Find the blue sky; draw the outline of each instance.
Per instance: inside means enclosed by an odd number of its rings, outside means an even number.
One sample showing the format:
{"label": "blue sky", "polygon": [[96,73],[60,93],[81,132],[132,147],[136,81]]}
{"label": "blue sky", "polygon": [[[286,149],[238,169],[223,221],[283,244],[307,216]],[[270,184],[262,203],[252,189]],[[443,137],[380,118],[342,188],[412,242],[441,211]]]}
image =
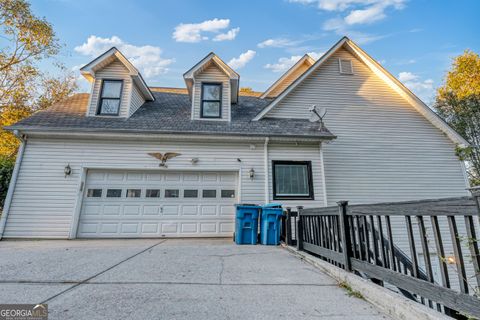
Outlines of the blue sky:
{"label": "blue sky", "polygon": [[[310,53],[317,58],[343,36],[347,35],[428,103],[432,100],[435,90],[440,84],[452,58],[468,48],[480,53],[479,20],[480,1],[438,0],[302,0],[212,1],[177,0],[173,1],[49,0],[34,0],[31,7],[36,14],[47,18],[53,25],[58,37],[65,46],[59,59],[78,74],[78,68],[112,46],[117,46],[140,70],[150,86],[184,87],[182,74],[212,50],[241,75],[241,85],[260,91],[264,90],[304,53]],[[83,89],[88,88],[80,81]]]}

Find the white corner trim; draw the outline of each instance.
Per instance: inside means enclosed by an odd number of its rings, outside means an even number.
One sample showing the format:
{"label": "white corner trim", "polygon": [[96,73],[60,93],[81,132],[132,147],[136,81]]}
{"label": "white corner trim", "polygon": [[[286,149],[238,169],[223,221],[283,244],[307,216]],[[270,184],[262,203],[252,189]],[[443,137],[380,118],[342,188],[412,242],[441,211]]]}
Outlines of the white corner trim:
{"label": "white corner trim", "polygon": [[467,171],[465,161],[459,160],[462,172],[464,178],[467,191],[467,192],[470,196],[470,192],[468,191],[471,187],[470,182],[469,180]]}
{"label": "white corner trim", "polygon": [[319,146],[320,163],[321,167],[321,175],[322,183],[323,199],[323,203],[324,207],[328,207],[327,191],[326,187],[325,170],[324,164],[323,147],[322,143],[320,143]]}
{"label": "white corner trim", "polygon": [[268,149],[269,137],[265,138],[264,149],[264,177],[265,175],[264,183],[265,204],[269,203],[269,164],[268,153]]}
{"label": "white corner trim", "polygon": [[21,166],[27,141],[28,140],[18,137],[18,131],[16,131],[15,134],[21,141],[20,147],[17,156],[14,168],[7,193],[0,221],[0,239],[2,239],[11,205],[16,184],[18,176],[19,171]]}
{"label": "white corner trim", "polygon": [[82,166],[80,169],[80,177],[79,182],[77,188],[77,194],[71,225],[69,236],[69,239],[75,239],[77,234],[80,214],[81,212],[81,208],[83,203],[83,199],[86,187],[86,178],[88,170]]}

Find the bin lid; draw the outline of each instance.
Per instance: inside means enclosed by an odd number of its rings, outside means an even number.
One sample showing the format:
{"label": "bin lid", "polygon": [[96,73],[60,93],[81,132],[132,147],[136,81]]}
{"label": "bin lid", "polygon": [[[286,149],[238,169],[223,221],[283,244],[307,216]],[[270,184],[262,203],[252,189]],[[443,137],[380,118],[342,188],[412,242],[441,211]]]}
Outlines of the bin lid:
{"label": "bin lid", "polygon": [[263,205],[263,208],[282,208],[282,204],[278,203],[270,203]]}
{"label": "bin lid", "polygon": [[241,207],[256,208],[260,208],[262,207],[256,204],[240,203],[239,204],[235,204],[235,207]]}

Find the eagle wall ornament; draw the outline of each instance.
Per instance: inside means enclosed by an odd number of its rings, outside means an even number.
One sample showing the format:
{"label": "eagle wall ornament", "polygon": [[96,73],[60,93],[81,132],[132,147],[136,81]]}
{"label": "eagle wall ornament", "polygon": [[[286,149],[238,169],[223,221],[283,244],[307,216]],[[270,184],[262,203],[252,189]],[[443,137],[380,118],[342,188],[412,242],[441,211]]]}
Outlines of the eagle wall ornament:
{"label": "eagle wall ornament", "polygon": [[167,168],[168,167],[166,164],[167,160],[168,160],[181,155],[180,153],[170,152],[168,152],[164,154],[160,153],[148,153],[148,155],[160,160],[160,162],[159,167],[163,167]]}

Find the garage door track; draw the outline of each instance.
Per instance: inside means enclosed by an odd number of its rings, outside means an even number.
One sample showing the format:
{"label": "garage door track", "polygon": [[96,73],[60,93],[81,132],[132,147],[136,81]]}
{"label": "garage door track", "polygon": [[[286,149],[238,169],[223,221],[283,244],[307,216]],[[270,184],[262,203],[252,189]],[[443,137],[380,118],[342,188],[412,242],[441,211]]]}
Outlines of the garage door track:
{"label": "garage door track", "polygon": [[366,301],[350,296],[333,280],[310,265],[298,259],[280,247],[262,246],[236,246],[229,240],[167,240],[146,240],[3,241],[0,244],[0,303],[47,303],[49,308],[49,319],[279,319],[316,319],[320,318],[339,319],[382,319],[386,318]]}

